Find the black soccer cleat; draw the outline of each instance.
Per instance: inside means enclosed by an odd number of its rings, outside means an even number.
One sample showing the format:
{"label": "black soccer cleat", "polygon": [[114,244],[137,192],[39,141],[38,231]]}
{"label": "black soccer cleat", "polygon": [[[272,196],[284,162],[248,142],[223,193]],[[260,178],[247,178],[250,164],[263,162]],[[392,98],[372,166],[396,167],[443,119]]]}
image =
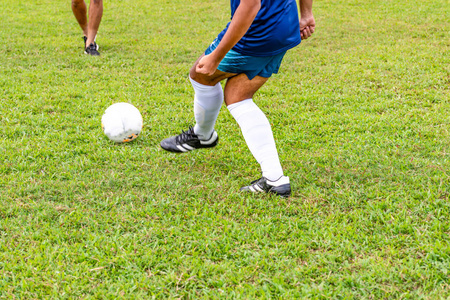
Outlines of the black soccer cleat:
{"label": "black soccer cleat", "polygon": [[[83,36],[83,40],[84,42],[83,46],[86,51],[86,45],[87,37],[85,36]],[[94,42],[93,42],[97,51],[98,51],[99,48],[98,43],[97,45],[94,38]]]}
{"label": "black soccer cleat", "polygon": [[164,139],[160,144],[163,149],[168,151],[175,152],[187,152],[195,149],[206,148],[210,148],[216,146],[218,143],[218,135],[215,129],[208,140],[203,140],[199,139],[198,135],[195,134],[192,126],[185,132],[183,130],[181,134]]}
{"label": "black soccer cleat", "polygon": [[97,50],[96,45],[93,43],[91,43],[87,48],[86,46],[85,53],[86,54],[93,56],[99,56],[100,54]]}
{"label": "black soccer cleat", "polygon": [[261,178],[252,182],[249,186],[245,186],[240,189],[240,191],[251,192],[255,192],[272,193],[278,195],[282,197],[289,197],[291,193],[291,188],[288,176],[281,176],[277,181],[271,181],[264,177]]}

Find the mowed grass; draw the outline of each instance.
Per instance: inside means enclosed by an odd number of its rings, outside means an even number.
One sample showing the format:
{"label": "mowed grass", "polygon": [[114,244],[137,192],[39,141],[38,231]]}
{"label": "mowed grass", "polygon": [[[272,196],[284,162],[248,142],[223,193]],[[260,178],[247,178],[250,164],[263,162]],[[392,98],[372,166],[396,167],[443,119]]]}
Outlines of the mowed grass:
{"label": "mowed grass", "polygon": [[[71,12],[70,1],[5,1],[1,2],[0,99],[0,298],[129,298],[251,298],[441,299],[450,297],[450,210],[450,8],[447,0],[403,1],[316,1],[313,6],[318,28],[313,37],[287,53],[281,69],[254,98],[271,121],[285,173],[290,176],[294,194],[288,200],[273,196],[238,193],[239,188],[260,176],[259,168],[246,146],[239,128],[224,106],[216,127],[221,139],[217,148],[178,155],[161,151],[159,141],[193,124],[193,92],[187,77],[191,65],[229,20],[229,1],[160,1],[107,1],[97,41],[102,55],[96,59],[82,54],[82,34]],[[100,119],[106,106],[123,101],[132,103],[142,111],[145,125],[141,136],[133,143],[117,145],[109,141],[101,132]]]}

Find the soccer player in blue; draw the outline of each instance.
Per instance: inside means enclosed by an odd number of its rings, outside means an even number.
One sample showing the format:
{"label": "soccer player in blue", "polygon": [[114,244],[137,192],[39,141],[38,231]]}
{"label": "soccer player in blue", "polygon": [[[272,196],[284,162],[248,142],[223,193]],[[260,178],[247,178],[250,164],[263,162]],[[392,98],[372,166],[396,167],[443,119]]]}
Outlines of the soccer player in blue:
{"label": "soccer player in blue", "polygon": [[[314,33],[315,21],[312,12],[312,0],[299,0],[300,19],[296,0],[231,0],[231,21],[194,64],[190,71],[190,80],[194,89],[194,113],[196,124],[180,134],[163,140],[160,145],[165,150],[175,152],[187,152],[195,149],[215,147],[218,143],[218,133],[213,129],[224,99],[228,109],[239,125],[245,140],[251,152],[261,167],[263,177],[241,188],[242,191],[273,193],[287,198],[291,193],[289,178],[283,174],[270,124],[265,115],[253,101],[252,97],[279,68],[286,51],[298,45],[302,39],[306,39]],[[221,80],[227,80],[223,90],[220,84]]]}

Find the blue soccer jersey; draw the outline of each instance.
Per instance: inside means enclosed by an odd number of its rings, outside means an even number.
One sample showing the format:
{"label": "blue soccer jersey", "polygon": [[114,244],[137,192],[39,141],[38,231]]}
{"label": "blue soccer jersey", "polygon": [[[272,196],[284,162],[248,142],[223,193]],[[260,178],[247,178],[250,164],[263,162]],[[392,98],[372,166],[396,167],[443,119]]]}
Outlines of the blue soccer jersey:
{"label": "blue soccer jersey", "polygon": [[[298,45],[301,41],[299,23],[298,10],[296,0],[261,0],[261,8],[247,32],[237,44],[232,49],[244,55],[257,56],[270,56],[279,54]],[[231,8],[231,19],[240,3],[240,0],[230,0]],[[218,39],[221,40],[229,27],[230,23],[228,23],[225,29],[218,35]]]}

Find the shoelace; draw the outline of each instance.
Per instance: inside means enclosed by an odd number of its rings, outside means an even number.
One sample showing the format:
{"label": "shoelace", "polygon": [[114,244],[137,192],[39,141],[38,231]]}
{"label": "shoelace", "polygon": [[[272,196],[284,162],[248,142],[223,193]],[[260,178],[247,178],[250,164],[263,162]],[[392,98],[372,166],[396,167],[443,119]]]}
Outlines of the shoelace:
{"label": "shoelace", "polygon": [[182,131],[182,133],[176,137],[176,142],[181,144],[192,139],[198,139],[198,137],[194,132],[193,127],[188,127],[190,128],[186,131]]}

